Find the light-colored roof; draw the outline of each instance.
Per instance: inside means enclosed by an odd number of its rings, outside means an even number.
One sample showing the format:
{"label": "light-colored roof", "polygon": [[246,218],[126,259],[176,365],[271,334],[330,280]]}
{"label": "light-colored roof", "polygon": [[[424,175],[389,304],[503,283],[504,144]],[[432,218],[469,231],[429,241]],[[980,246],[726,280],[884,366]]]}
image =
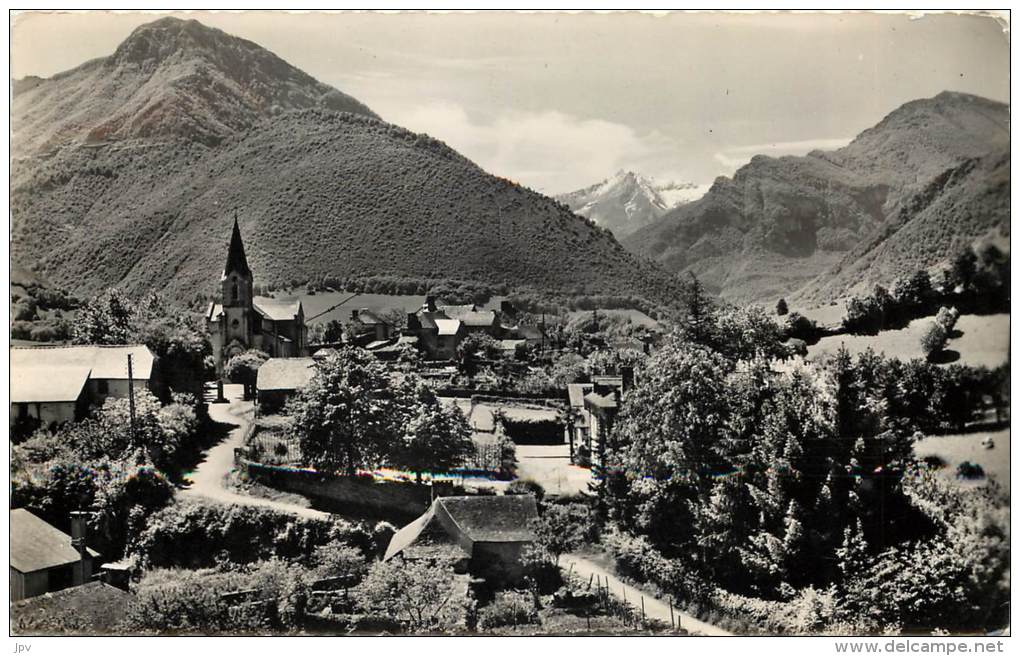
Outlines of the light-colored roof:
{"label": "light-colored roof", "polygon": [[301,302],[298,300],[284,300],[259,296],[253,298],[253,305],[255,309],[266,318],[276,321],[286,321],[293,320],[302,310]]}
{"label": "light-colored roof", "polygon": [[523,339],[504,339],[499,341],[500,349],[511,351],[516,349],[520,345],[525,344],[528,342]]}
{"label": "light-colored roof", "polygon": [[569,402],[572,407],[581,408],[584,406],[584,396],[594,388],[593,383],[575,383],[573,384],[568,384],[567,386]]}
{"label": "light-colored roof", "polygon": [[496,313],[493,311],[478,311],[474,312],[469,312],[464,314],[458,318],[468,327],[486,327],[493,326],[496,322]]}
{"label": "light-colored roof", "polygon": [[87,367],[92,370],[91,379],[127,379],[127,355],[132,355],[133,378],[145,381],[151,378],[155,355],[144,345],[107,346],[103,345],[78,345],[73,346],[18,347],[10,349],[12,377],[18,369],[34,368],[45,371],[61,367]]}
{"label": "light-colored roof", "polygon": [[458,320],[446,319],[436,319],[434,320],[438,330],[438,335],[443,336],[456,335],[459,331],[462,323]]}
{"label": "light-colored roof", "polygon": [[316,371],[314,357],[300,357],[298,358],[271,358],[259,367],[257,375],[256,388],[261,391],[286,390],[296,390],[305,387],[312,379]]}
{"label": "light-colored roof", "polygon": [[223,310],[222,304],[210,302],[208,308],[207,307],[206,319],[212,322],[218,321],[222,318]]}
{"label": "light-colored roof", "polygon": [[389,323],[385,321],[374,312],[366,307],[362,309],[358,310],[357,321],[364,325],[389,325]]}
{"label": "light-colored roof", "polygon": [[[27,573],[73,563],[81,559],[78,551],[71,546],[71,537],[25,509],[15,509],[10,511],[10,566],[23,573]],[[91,549],[86,549],[91,556],[96,557],[98,553]]]}
{"label": "light-colored roof", "polygon": [[614,394],[606,395],[605,396],[592,391],[584,397],[585,403],[596,407],[609,409],[610,408],[616,408],[618,405]]}
{"label": "light-colored roof", "polygon": [[443,497],[436,499],[435,503],[441,505],[455,522],[458,528],[474,542],[530,542],[536,538],[529,524],[538,517],[536,501],[532,494],[520,495]]}
{"label": "light-colored roof", "polygon": [[11,367],[11,403],[45,403],[76,402],[81,395],[92,370],[87,366],[69,367]]}

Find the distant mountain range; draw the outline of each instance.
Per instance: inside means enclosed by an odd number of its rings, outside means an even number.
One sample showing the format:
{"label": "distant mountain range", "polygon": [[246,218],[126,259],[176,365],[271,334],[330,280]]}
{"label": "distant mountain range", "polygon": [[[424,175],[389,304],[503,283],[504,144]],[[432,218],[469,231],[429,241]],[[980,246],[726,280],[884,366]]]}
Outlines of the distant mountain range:
{"label": "distant mountain range", "polygon": [[731,178],[718,178],[703,198],[671,210],[660,219],[624,238],[624,244],[633,252],[653,258],[674,272],[695,272],[707,287],[734,301],[770,301],[782,295],[807,303],[828,301],[851,292],[869,290],[876,283],[890,284],[897,276],[943,264],[963,247],[985,239],[1005,240],[1009,234],[1010,163],[1009,158],[1009,106],[968,94],[945,92],[935,97],[906,103],[843,148],[832,152],[814,151],[803,157],[755,157]]}
{"label": "distant mountain range", "polygon": [[335,277],[387,276],[412,280],[456,280],[508,284],[511,288],[571,294],[634,296],[661,303],[676,299],[676,279],[658,265],[630,254],[610,234],[551,199],[486,172],[439,141],[386,123],[359,101],[308,76],[256,44],[191,21],[164,18],[138,28],[112,54],[47,79],[31,78],[15,81],[12,108],[12,261],[81,297],[114,284],[132,291],[161,290],[183,300],[216,290],[235,211],[257,283],[284,285]]}
{"label": "distant mountain range", "polygon": [[598,225],[609,229],[618,238],[622,238],[659,219],[672,209],[681,205],[698,199],[708,190],[709,185],[671,182],[663,183],[630,171],[621,170],[610,178],[586,188],[553,197],[567,205],[576,213],[591,219]]}

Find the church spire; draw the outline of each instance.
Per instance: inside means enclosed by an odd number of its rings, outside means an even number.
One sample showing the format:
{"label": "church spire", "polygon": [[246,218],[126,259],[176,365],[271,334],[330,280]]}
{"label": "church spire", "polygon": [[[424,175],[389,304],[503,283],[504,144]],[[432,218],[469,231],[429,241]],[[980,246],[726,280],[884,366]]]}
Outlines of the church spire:
{"label": "church spire", "polygon": [[224,271],[224,276],[232,272],[236,272],[246,278],[252,278],[252,274],[248,265],[237,219],[236,212],[235,213],[233,228],[226,264]]}

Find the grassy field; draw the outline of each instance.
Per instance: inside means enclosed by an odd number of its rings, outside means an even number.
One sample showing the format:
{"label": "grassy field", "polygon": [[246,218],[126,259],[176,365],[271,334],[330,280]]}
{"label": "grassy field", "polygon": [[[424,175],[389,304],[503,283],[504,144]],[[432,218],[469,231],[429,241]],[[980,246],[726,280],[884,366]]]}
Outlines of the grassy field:
{"label": "grassy field", "polygon": [[[1009,314],[996,314],[992,315],[962,315],[956,324],[955,337],[949,340],[946,349],[957,363],[975,366],[995,367],[1009,360]],[[924,357],[920,345],[921,337],[935,317],[926,317],[913,321],[904,329],[884,331],[875,336],[859,335],[839,335],[823,338],[815,345],[809,347],[809,358],[816,358],[824,354],[835,354],[843,344],[853,356],[870,347],[876,352],[906,360]]]}
{"label": "grassy field", "polygon": [[[940,475],[952,480],[960,480],[955,478],[956,467],[962,462],[967,461],[980,465],[988,476],[998,481],[1008,491],[1010,487],[1010,432],[1008,428],[992,432],[978,432],[960,435],[930,436],[918,441],[913,449],[918,458],[935,455],[946,461],[946,466],[940,470]],[[989,435],[993,438],[995,446],[991,449],[984,448],[981,444],[982,440]],[[983,481],[969,482],[959,481],[962,485],[980,485]]]}

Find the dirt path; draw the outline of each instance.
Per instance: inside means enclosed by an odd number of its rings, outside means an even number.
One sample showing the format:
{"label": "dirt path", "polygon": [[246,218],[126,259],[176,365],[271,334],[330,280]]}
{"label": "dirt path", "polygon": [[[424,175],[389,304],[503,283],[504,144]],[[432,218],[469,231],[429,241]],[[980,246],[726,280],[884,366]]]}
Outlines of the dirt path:
{"label": "dirt path", "polygon": [[234,449],[242,446],[244,432],[252,418],[254,410],[251,401],[242,401],[243,391],[241,385],[224,385],[224,394],[230,403],[209,403],[209,416],[213,421],[236,426],[223,441],[208,450],[203,461],[191,472],[183,476],[188,487],[179,491],[182,498],[198,497],[223,503],[267,507],[284,512],[311,518],[330,518],[328,513],[280,501],[239,494],[226,486],[226,480],[234,467]]}
{"label": "dirt path", "polygon": [[[621,600],[625,589],[627,602],[640,610],[642,595],[644,599],[645,614],[669,624],[671,620],[670,609],[668,604],[653,597],[647,593],[623,582],[600,565],[578,554],[562,554],[559,559],[561,568],[570,570],[581,577],[586,578],[596,575],[603,581],[603,586],[608,582],[609,591]],[[707,624],[688,614],[682,612],[674,607],[673,611],[674,617],[678,618],[683,629],[695,634],[710,636],[727,636],[734,635],[713,625]]]}

